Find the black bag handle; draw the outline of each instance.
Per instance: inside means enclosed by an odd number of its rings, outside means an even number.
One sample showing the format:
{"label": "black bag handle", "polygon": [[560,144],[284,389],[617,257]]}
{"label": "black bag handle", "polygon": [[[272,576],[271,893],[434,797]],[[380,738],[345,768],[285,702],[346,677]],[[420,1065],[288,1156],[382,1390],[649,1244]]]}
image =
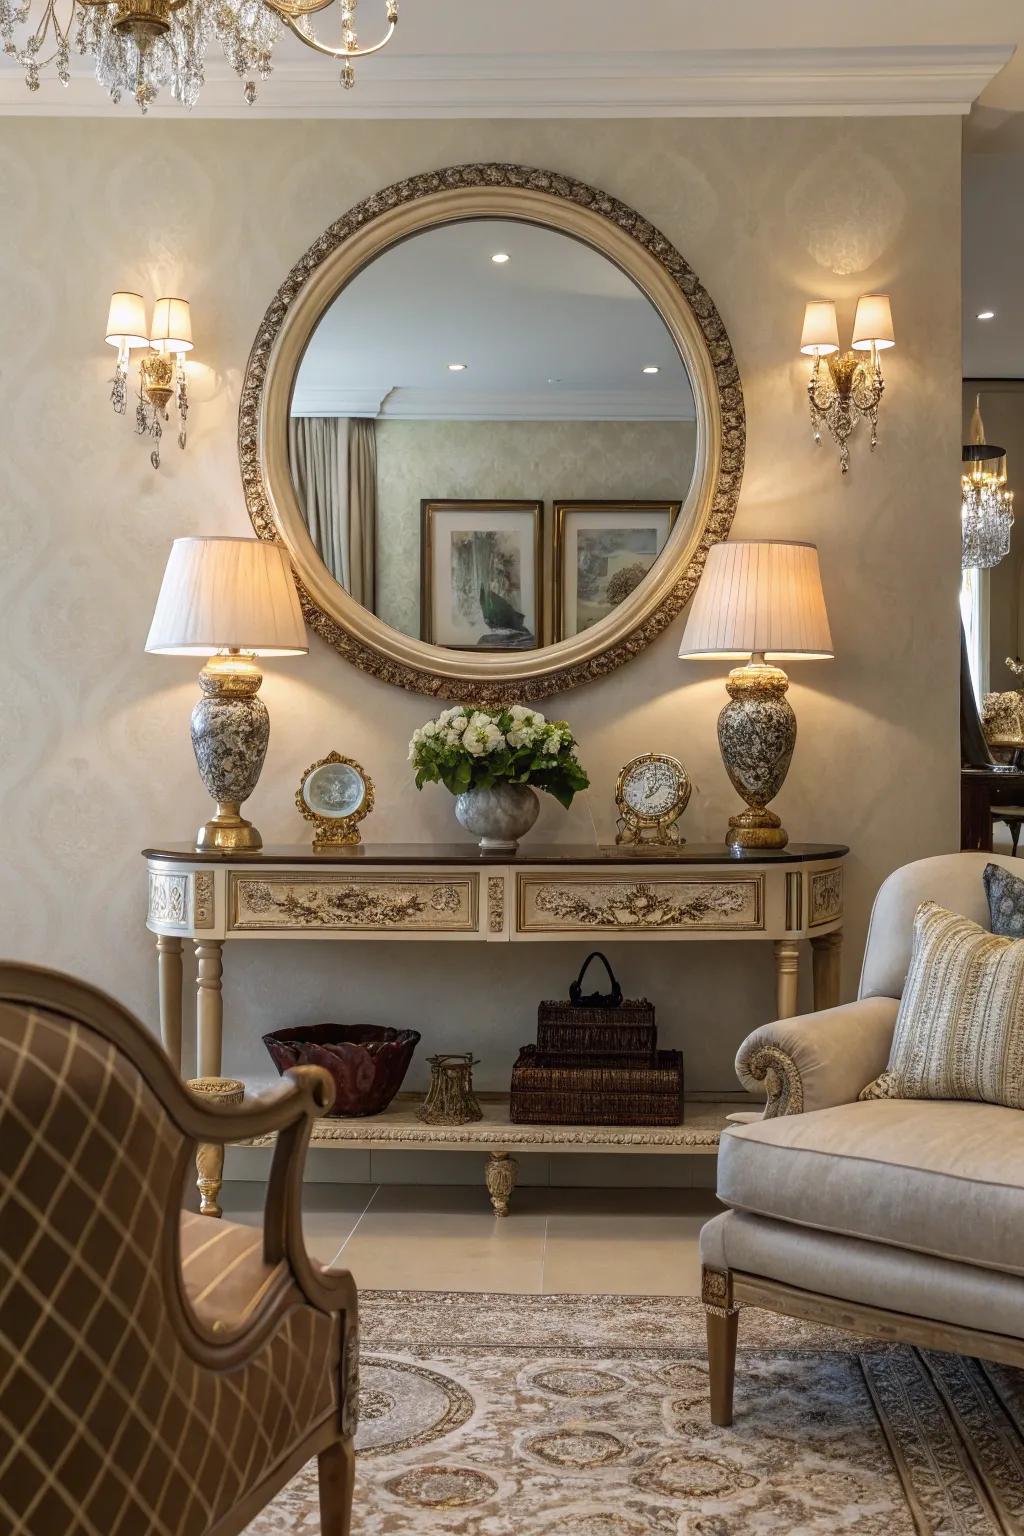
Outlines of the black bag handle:
{"label": "black bag handle", "polygon": [[[623,998],[622,990],[614,974],[607,958],[602,952],[593,951],[586,958],[581,967],[577,978],[570,986],[569,992],[570,1002],[576,1005],[584,1005],[596,1008],[616,1008],[621,1005]],[[582,992],[583,979],[589,965],[595,959],[599,960],[605,968],[612,991],[604,994],[597,992],[584,996]]]}

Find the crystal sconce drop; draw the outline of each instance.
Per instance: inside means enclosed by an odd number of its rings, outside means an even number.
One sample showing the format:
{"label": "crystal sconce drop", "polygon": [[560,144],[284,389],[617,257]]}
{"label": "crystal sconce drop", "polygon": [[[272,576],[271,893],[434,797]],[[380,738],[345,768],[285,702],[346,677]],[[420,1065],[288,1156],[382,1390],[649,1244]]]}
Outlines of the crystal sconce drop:
{"label": "crystal sconce drop", "polygon": [[147,325],[144,298],[139,294],[123,291],[112,294],[107,322],[106,341],[119,350],[110,399],[116,413],[123,415],[127,411],[130,355],[133,349],[145,349],[139,363],[139,391],[135,409],[136,434],[154,440],[149,459],[156,470],[160,465],[160,449],[164,423],[169,420],[168,407],[173,397],[178,417],[178,448],[185,449],[188,397],[183,355],[193,349],[189,301],[174,297],[162,297],[155,303],[151,327]]}
{"label": "crystal sconce drop", "polygon": [[820,445],[823,426],[839,447],[842,474],[849,470],[849,438],[862,416],[871,422],[870,448],[876,447],[878,410],[885,387],[878,354],[895,344],[889,297],[882,295],[866,295],[858,300],[851,351],[841,352],[835,306],[833,301],[815,300],[806,305],[800,352],[815,359],[807,387],[814,440]]}

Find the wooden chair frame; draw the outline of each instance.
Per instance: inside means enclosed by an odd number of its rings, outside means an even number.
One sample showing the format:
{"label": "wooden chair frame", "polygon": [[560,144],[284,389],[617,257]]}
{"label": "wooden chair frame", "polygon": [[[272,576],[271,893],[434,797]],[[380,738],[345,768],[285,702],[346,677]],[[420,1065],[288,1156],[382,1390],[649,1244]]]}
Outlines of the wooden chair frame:
{"label": "wooden chair frame", "polygon": [[1016,1367],[1024,1367],[1024,1340],[879,1308],[797,1288],[784,1283],[738,1271],[704,1268],[702,1272],[702,1300],[705,1306],[710,1383],[710,1410],[712,1423],[725,1428],[732,1424],[739,1309],[745,1305],[840,1329],[871,1338],[976,1357]]}
{"label": "wooden chair frame", "polygon": [[0,962],[0,1004],[37,1008],[80,1024],[112,1043],[134,1066],[181,1135],[173,1182],[183,1190],[199,1143],[225,1143],[277,1133],[266,1195],[263,1230],[263,1258],[282,1270],[239,1329],[214,1330],[201,1322],[185,1295],[181,1258],[179,1208],[167,1208],[160,1247],[163,1285],[172,1328],[183,1350],[203,1369],[219,1374],[248,1364],[281,1325],[297,1288],[310,1307],[343,1320],[337,1412],[314,1428],[287,1460],[271,1469],[240,1503],[202,1536],[236,1536],[314,1454],[318,1460],[322,1536],[349,1536],[354,1478],[354,1412],[357,1387],[357,1299],[354,1281],[347,1271],[325,1271],[313,1265],[305,1249],[300,1216],[305,1153],[314,1120],[329,1111],[334,1092],[329,1074],[316,1066],[290,1069],[279,1091],[254,1103],[234,1107],[201,1102],[188,1092],[154,1034],[113,998],[88,984],[42,967]]}

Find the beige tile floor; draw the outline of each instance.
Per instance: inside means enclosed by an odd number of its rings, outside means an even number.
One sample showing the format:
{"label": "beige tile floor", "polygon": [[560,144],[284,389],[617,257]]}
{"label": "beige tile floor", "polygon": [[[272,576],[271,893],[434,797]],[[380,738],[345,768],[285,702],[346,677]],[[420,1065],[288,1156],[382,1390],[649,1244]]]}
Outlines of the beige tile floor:
{"label": "beige tile floor", "polygon": [[[703,1223],[720,1208],[711,1190],[523,1187],[517,1190],[509,1218],[495,1219],[482,1189],[465,1186],[357,1185],[308,1186],[304,1225],[308,1249],[318,1260],[350,1269],[359,1288],[493,1291],[515,1293],[586,1293],[692,1295],[699,1293],[698,1234]],[[235,1221],[259,1222],[262,1190],[249,1184],[224,1187],[224,1214]]]}

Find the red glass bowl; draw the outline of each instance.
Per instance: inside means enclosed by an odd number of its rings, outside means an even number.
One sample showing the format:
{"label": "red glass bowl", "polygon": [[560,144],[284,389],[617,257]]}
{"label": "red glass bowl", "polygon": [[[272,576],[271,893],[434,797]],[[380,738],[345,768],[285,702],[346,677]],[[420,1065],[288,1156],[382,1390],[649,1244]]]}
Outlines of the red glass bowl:
{"label": "red glass bowl", "polygon": [[329,1115],[339,1117],[362,1117],[378,1114],[387,1108],[402,1085],[415,1049],[421,1038],[419,1032],[380,1026],[345,1026],[329,1023],[277,1030],[262,1037],[279,1073],[296,1066],[314,1065],[326,1069],[335,1084],[335,1100]]}

